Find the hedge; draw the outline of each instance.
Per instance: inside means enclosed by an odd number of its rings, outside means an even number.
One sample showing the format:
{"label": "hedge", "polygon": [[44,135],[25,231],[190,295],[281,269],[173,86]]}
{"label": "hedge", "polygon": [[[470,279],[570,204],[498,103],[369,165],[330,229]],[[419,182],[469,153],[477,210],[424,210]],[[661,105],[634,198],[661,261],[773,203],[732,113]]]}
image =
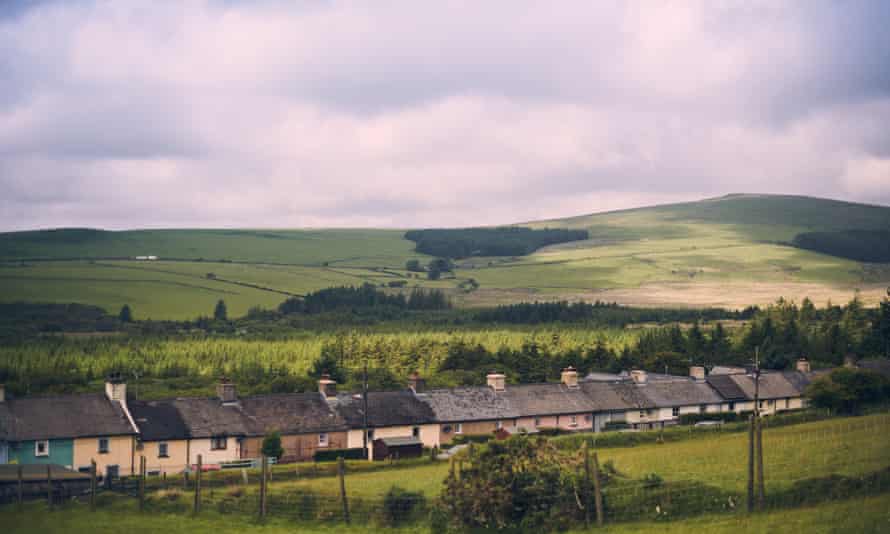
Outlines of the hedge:
{"label": "hedge", "polygon": [[346,449],[321,449],[316,451],[313,456],[314,461],[319,462],[330,461],[334,461],[341,457],[347,460],[357,460],[366,459],[367,456],[364,448],[350,448]]}

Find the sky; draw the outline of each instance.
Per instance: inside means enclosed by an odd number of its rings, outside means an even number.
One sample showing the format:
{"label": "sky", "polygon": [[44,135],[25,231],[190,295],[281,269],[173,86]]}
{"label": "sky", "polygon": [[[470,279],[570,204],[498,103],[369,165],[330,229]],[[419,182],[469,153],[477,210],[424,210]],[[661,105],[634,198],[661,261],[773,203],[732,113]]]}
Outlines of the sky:
{"label": "sky", "polygon": [[739,192],[800,194],[890,205],[890,2],[882,0],[611,1],[430,1],[156,0],[12,0],[0,3],[0,231],[56,227],[142,228],[177,227],[415,227],[499,224],[698,199]]}

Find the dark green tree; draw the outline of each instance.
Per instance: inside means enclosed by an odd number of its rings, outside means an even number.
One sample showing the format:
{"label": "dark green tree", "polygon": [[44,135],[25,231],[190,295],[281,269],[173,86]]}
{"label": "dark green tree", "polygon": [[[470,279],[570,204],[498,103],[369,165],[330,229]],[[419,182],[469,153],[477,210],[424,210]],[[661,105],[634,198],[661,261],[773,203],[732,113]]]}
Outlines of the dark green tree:
{"label": "dark green tree", "polygon": [[420,263],[420,261],[416,259],[412,259],[407,261],[405,266],[406,270],[414,272],[421,272],[424,270]]}
{"label": "dark green tree", "polygon": [[887,399],[889,386],[888,379],[879,374],[869,370],[841,368],[833,371],[828,375],[818,379],[808,386],[805,393],[810,400],[813,406],[827,408],[837,413],[851,414],[856,413],[865,405]]}
{"label": "dark green tree", "polygon": [[119,320],[124,323],[129,323],[133,320],[132,316],[132,312],[130,306],[126,303],[121,309],[119,313]]}
{"label": "dark green tree", "polygon": [[284,453],[282,445],[281,434],[277,431],[271,431],[265,435],[262,443],[261,450],[262,454],[268,457],[276,458],[274,459],[279,460]]}
{"label": "dark green tree", "polygon": [[214,319],[216,320],[223,321],[227,320],[227,308],[224,300],[220,299],[217,303],[214,310]]}

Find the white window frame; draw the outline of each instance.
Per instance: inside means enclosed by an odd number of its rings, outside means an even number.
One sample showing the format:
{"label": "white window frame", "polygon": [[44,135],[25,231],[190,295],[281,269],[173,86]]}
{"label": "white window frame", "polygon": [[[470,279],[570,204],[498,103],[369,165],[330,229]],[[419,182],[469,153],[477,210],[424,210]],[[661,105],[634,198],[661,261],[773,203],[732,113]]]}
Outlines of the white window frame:
{"label": "white window frame", "polygon": [[672,417],[679,417],[680,415],[680,407],[673,407],[672,410]]}
{"label": "white window frame", "polygon": [[[224,436],[215,436],[210,439],[211,450],[227,450],[227,444],[228,438]],[[217,446],[220,442],[222,445],[221,447]]]}
{"label": "white window frame", "polygon": [[[106,454],[110,452],[110,438],[98,438],[97,449],[99,454]],[[105,446],[103,449],[103,440]]]}
{"label": "white window frame", "polygon": [[498,420],[497,422],[496,420],[496,430],[502,429],[503,428],[503,424],[502,421]]}
{"label": "white window frame", "polygon": [[570,418],[570,426],[577,426],[577,416],[575,415],[571,415]]}
{"label": "white window frame", "polygon": [[369,442],[374,440],[374,436],[375,432],[374,429],[368,429],[367,432],[367,439]]}
{"label": "white window frame", "polygon": [[169,444],[166,442],[158,442],[158,458],[169,458]]}
{"label": "white window frame", "polygon": [[648,417],[648,411],[646,410],[639,410],[639,417],[640,419],[644,419]]}
{"label": "white window frame", "polygon": [[[48,457],[50,454],[50,444],[49,440],[35,440],[35,446],[34,453],[35,457]],[[45,445],[44,446],[44,452],[41,453],[39,449],[41,444]]]}
{"label": "white window frame", "polygon": [[454,433],[457,434],[462,434],[462,423],[457,423],[454,427]]}
{"label": "white window frame", "polygon": [[321,447],[327,447],[329,444],[329,437],[327,433],[319,433],[318,436],[318,446]]}

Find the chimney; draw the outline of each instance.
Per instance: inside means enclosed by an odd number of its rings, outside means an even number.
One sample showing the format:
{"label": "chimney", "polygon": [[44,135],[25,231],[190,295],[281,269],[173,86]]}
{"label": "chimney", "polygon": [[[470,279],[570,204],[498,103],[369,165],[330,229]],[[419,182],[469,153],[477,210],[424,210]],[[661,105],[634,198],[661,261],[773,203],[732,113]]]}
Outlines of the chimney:
{"label": "chimney", "polygon": [[0,403],[5,402],[5,385],[1,383],[0,384]]}
{"label": "chimney", "polygon": [[630,374],[634,382],[638,385],[645,385],[648,381],[648,373],[644,370],[632,370]]}
{"label": "chimney", "polygon": [[105,389],[106,396],[112,401],[121,402],[126,402],[126,384],[119,373],[113,373],[106,378]]}
{"label": "chimney", "polygon": [[487,385],[497,392],[504,391],[505,389],[505,378],[506,378],[504,374],[493,371],[487,375]]}
{"label": "chimney", "polygon": [[809,373],[811,369],[810,370],[810,365],[809,361],[805,358],[801,358],[797,360],[796,367],[797,371],[803,373]]}
{"label": "chimney", "polygon": [[408,384],[410,389],[416,393],[422,392],[425,388],[425,380],[416,370],[409,375],[409,379]]}
{"label": "chimney", "polygon": [[236,403],[238,400],[236,388],[235,384],[230,381],[227,377],[221,377],[219,382],[216,387],[216,392],[218,397],[223,404],[232,403]]}
{"label": "chimney", "polygon": [[331,398],[336,396],[336,381],[332,380],[328,374],[323,374],[318,382],[319,391],[326,399]]}
{"label": "chimney", "polygon": [[578,388],[578,372],[572,367],[570,366],[562,370],[561,375],[561,382],[569,388]]}
{"label": "chimney", "polygon": [[697,383],[705,380],[705,368],[702,366],[691,366],[689,372],[690,377],[694,379]]}
{"label": "chimney", "polygon": [[847,354],[844,358],[844,362],[843,366],[846,368],[855,368],[857,367],[855,355],[851,354]]}

